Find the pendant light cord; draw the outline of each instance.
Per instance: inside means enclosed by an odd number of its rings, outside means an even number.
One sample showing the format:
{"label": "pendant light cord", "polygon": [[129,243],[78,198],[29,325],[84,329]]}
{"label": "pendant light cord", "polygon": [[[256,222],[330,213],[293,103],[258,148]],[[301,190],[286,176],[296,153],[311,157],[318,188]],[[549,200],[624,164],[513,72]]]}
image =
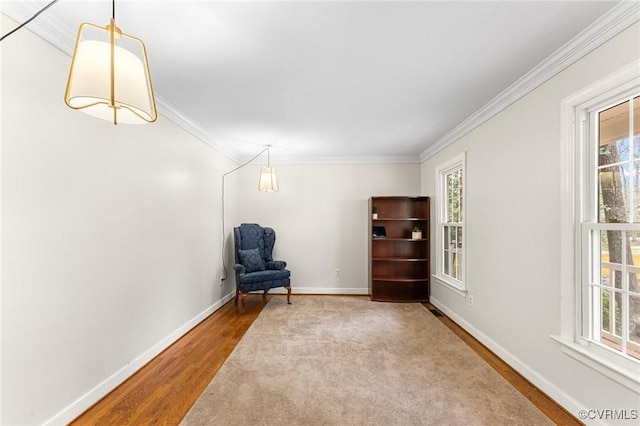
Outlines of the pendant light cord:
{"label": "pendant light cord", "polygon": [[269,153],[270,147],[270,145],[266,148],[249,160],[241,165],[227,172],[222,175],[222,190],[221,194],[222,202],[222,233],[222,251],[221,256],[224,274],[220,279],[224,282],[227,278],[227,271],[225,261],[225,251],[226,247],[225,240],[225,178],[228,175],[244,167],[252,162],[266,151]]}
{"label": "pendant light cord", "polygon": [[0,42],[17,31],[19,30],[32,21],[38,16],[54,4],[60,0],[53,0],[48,4],[37,12],[30,18],[26,21],[21,24],[17,27],[1,37],[0,38]]}
{"label": "pendant light cord", "polygon": [[115,0],[112,0],[112,17],[115,22]]}

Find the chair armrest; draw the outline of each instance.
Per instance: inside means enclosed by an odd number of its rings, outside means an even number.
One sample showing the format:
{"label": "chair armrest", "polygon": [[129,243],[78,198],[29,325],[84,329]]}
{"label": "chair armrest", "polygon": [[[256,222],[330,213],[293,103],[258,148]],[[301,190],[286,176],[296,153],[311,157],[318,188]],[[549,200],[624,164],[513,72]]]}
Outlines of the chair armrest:
{"label": "chair armrest", "polygon": [[243,275],[247,272],[246,271],[245,267],[241,264],[235,264],[233,267],[237,274],[239,275]]}
{"label": "chair armrest", "polygon": [[266,269],[269,270],[283,270],[286,266],[286,262],[284,261],[279,261],[273,260],[275,261],[268,261],[266,264]]}

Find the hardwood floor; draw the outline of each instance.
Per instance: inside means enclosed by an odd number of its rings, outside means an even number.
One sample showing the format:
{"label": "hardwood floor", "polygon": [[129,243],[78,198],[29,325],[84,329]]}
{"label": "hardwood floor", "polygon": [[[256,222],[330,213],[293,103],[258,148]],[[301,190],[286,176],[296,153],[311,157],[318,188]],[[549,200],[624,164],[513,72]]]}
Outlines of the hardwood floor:
{"label": "hardwood floor", "polygon": [[[247,297],[247,307],[244,315],[238,315],[233,299],[160,354],[122,384],[71,423],[75,425],[174,425],[178,424],[212,379],[263,308],[262,296]],[[440,320],[475,351],[491,366],[558,425],[581,425],[579,421],[534,386],[446,316],[441,316]],[[437,309],[429,304],[423,304],[430,309]],[[284,297],[268,295],[267,300],[273,297]]]}
{"label": "hardwood floor", "polygon": [[263,299],[260,295],[247,297],[245,315],[238,315],[233,299],[207,318],[147,364],[122,384],[76,419],[70,425],[175,425],[179,423],[212,379],[263,308]]}

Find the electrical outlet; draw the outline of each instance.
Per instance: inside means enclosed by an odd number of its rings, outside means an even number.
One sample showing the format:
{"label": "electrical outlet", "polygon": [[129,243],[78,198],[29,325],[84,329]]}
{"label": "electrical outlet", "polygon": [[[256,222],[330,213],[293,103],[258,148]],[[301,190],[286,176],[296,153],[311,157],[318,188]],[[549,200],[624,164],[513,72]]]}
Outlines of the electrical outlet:
{"label": "electrical outlet", "polygon": [[341,276],[340,269],[338,268],[336,269],[335,270],[335,277],[339,277]]}
{"label": "electrical outlet", "polygon": [[472,295],[468,295],[468,303],[469,305],[473,305],[473,297]]}

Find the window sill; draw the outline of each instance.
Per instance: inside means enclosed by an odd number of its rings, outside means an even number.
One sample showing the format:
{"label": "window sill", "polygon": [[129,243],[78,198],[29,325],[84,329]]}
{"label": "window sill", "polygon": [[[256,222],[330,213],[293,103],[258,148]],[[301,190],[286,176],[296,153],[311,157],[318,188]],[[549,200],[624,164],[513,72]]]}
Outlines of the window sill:
{"label": "window sill", "polygon": [[602,356],[595,353],[587,347],[560,336],[552,335],[550,337],[562,345],[562,351],[569,356],[620,384],[632,390],[637,394],[640,394],[640,375],[637,370],[633,371],[623,367]]}
{"label": "window sill", "polygon": [[468,294],[467,290],[451,282],[452,281],[443,276],[435,274],[433,274],[434,282],[440,284],[440,285],[458,295],[466,298]]}

